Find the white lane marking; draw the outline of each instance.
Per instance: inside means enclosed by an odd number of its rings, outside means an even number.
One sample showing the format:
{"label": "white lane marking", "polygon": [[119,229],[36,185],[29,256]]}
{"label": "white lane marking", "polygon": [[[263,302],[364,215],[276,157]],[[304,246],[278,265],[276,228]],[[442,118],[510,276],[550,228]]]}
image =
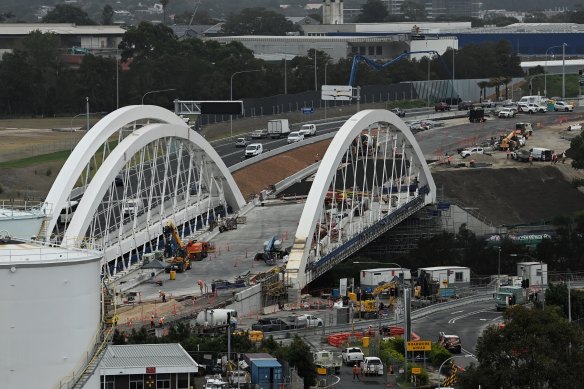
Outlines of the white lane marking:
{"label": "white lane marking", "polygon": [[451,315],[464,312],[464,310],[459,311],[451,312]]}
{"label": "white lane marking", "polygon": [[461,319],[470,316],[480,313],[490,312],[488,311],[482,310],[478,310],[476,311],[470,312],[466,314],[460,315],[449,320],[449,324],[453,324],[454,323],[459,319]]}

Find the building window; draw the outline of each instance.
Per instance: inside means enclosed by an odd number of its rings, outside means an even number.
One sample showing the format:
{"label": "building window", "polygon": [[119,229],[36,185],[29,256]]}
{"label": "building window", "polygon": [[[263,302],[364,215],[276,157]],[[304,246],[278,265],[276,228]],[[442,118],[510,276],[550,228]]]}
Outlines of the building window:
{"label": "building window", "polygon": [[188,373],[181,373],[177,374],[177,388],[180,389],[189,389]]}
{"label": "building window", "polygon": [[366,48],[364,46],[360,46],[362,47],[359,47],[359,54],[361,55],[365,55]]}
{"label": "building window", "polygon": [[103,376],[102,374],[101,379],[100,389],[115,389],[115,376]]}
{"label": "building window", "polygon": [[455,275],[455,281],[458,282],[462,282],[463,280],[463,272],[456,272]]}
{"label": "building window", "polygon": [[129,382],[129,389],[144,389],[144,382],[143,375],[130,375]]}
{"label": "building window", "polygon": [[376,46],[376,55],[381,56],[382,54],[382,46]]}
{"label": "building window", "polygon": [[368,46],[368,55],[374,55],[375,53],[375,47],[373,46]]}
{"label": "building window", "polygon": [[171,383],[170,374],[158,374],[157,376],[156,389],[170,389],[171,387]]}

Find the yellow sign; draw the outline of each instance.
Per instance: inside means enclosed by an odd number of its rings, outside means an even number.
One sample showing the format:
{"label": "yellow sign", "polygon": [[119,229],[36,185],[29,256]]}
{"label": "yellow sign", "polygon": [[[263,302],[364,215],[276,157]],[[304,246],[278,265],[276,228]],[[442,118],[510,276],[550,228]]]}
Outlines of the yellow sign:
{"label": "yellow sign", "polygon": [[413,375],[414,374],[417,375],[417,374],[421,374],[422,370],[420,367],[412,367],[411,371]]}
{"label": "yellow sign", "polygon": [[430,341],[425,340],[421,340],[419,341],[408,341],[407,344],[407,351],[430,351],[431,349],[432,342]]}

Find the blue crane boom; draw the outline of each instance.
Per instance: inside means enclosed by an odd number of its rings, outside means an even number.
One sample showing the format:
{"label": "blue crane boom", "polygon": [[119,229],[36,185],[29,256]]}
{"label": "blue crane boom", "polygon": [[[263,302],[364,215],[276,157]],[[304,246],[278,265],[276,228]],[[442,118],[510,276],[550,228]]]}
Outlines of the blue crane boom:
{"label": "blue crane boom", "polygon": [[355,81],[358,65],[361,60],[376,70],[382,70],[406,57],[408,57],[412,54],[419,54],[424,53],[433,54],[437,55],[440,59],[447,72],[452,76],[450,69],[446,65],[438,52],[433,50],[428,50],[424,51],[417,51],[405,52],[396,57],[389,61],[384,63],[379,63],[374,60],[358,54],[353,57],[353,59],[350,76],[348,84],[349,86],[353,86]]}

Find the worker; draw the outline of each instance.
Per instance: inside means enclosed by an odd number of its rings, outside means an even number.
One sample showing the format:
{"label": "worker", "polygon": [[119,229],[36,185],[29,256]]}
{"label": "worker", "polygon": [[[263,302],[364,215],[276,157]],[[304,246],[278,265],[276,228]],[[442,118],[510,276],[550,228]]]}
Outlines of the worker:
{"label": "worker", "polygon": [[447,162],[450,166],[452,162],[452,156],[450,155],[449,154],[447,158]]}
{"label": "worker", "polygon": [[204,281],[202,280],[198,280],[198,283],[200,290],[201,295],[203,295]]}
{"label": "worker", "polygon": [[475,160],[473,159],[471,159],[469,165],[471,167],[475,167]]}
{"label": "worker", "polygon": [[163,327],[164,323],[164,317],[160,317],[159,320],[159,327]]}
{"label": "worker", "polygon": [[166,296],[165,292],[164,292],[160,290],[159,293],[160,298],[161,296],[162,302],[166,302]]}
{"label": "worker", "polygon": [[564,151],[561,156],[562,162],[562,164],[564,164],[566,159],[566,152]]}
{"label": "worker", "polygon": [[510,159],[511,152],[509,148],[508,148],[506,153],[507,159]]}
{"label": "worker", "polygon": [[530,154],[528,158],[529,164],[532,165],[533,165],[533,158],[531,154]]}
{"label": "worker", "polygon": [[150,328],[154,328],[155,323],[154,320],[154,316],[152,315],[150,319]]}

